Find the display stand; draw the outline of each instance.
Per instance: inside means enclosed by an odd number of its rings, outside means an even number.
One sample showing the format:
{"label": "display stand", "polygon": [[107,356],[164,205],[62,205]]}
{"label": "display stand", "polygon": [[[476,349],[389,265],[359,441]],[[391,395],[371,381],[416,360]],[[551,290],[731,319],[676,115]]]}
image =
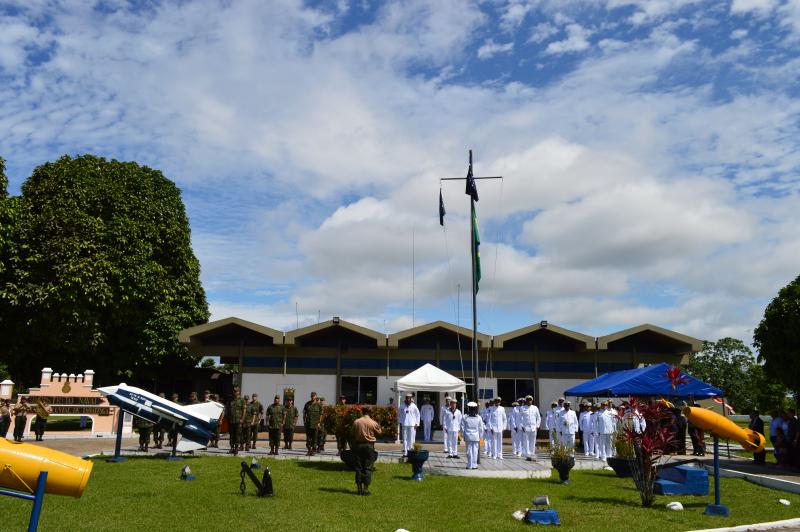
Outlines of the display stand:
{"label": "display stand", "polygon": [[38,478],[36,486],[33,493],[31,494],[8,490],[0,489],[0,495],[4,495],[23,499],[33,501],[33,506],[28,527],[28,532],[36,532],[41,512],[48,472],[46,471],[41,471]]}
{"label": "display stand", "polygon": [[121,456],[121,448],[123,428],[124,416],[125,412],[120,408],[118,411],[118,418],[116,436],[114,456],[105,460],[110,463],[117,463],[127,461],[127,457]]}
{"label": "display stand", "polygon": [[706,515],[712,515],[726,517],[730,517],[730,509],[725,505],[721,504],[720,484],[719,461],[719,439],[715,435],[714,440],[714,474],[715,496],[715,503],[707,506],[704,513]]}

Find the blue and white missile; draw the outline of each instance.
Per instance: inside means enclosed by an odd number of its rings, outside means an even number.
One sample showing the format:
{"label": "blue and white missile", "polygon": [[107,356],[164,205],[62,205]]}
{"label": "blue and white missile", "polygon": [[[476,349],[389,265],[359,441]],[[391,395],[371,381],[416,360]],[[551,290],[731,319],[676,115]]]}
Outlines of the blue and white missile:
{"label": "blue and white missile", "polygon": [[224,406],[217,402],[212,401],[188,405],[180,405],[136,387],[122,383],[116,386],[98,388],[99,392],[106,396],[110,403],[133,415],[154,423],[169,424],[175,424],[178,431],[182,437],[177,445],[176,450],[182,452],[190,451],[207,447],[209,440],[213,437],[224,411]]}

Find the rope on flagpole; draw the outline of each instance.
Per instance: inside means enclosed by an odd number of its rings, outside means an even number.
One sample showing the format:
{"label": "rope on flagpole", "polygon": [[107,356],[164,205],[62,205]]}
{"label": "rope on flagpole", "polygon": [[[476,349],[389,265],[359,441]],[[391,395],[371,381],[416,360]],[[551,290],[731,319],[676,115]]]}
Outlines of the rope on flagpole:
{"label": "rope on flagpole", "polygon": [[[454,313],[456,320],[457,328],[460,328],[460,312],[458,307],[460,303],[458,295],[458,283],[457,283],[453,273],[452,262],[449,249],[447,234],[447,224],[442,224],[448,268],[448,272],[451,285],[451,289],[455,288],[456,294],[457,292],[455,303],[453,307]],[[462,376],[463,381],[465,378],[465,374],[463,360],[462,349],[460,339],[461,334],[457,332],[456,336],[460,363]],[[442,181],[440,178],[440,196],[442,189]]]}

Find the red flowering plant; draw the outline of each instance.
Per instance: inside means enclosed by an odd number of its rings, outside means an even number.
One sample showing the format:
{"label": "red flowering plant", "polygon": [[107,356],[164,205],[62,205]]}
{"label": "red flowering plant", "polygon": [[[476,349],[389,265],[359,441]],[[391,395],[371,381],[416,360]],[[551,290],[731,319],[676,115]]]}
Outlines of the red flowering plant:
{"label": "red flowering plant", "polygon": [[[630,405],[627,411],[620,410],[618,416],[620,430],[625,441],[631,444],[634,451],[631,466],[632,475],[636,486],[640,493],[642,506],[647,507],[651,506],[655,499],[654,486],[657,475],[657,469],[659,458],[667,452],[674,439],[674,435],[670,428],[672,421],[672,412],[666,403],[662,401],[645,402],[635,398],[629,398]],[[637,416],[644,421],[645,429],[641,429],[642,424],[635,421]]]}

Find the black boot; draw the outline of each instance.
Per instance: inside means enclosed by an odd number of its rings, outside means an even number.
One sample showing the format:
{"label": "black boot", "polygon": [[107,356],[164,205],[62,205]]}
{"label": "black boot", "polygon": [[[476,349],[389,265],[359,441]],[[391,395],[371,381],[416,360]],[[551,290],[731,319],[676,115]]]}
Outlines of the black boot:
{"label": "black boot", "polygon": [[363,495],[363,485],[360,483],[358,483],[357,486],[358,491],[358,495]]}
{"label": "black boot", "polygon": [[365,496],[370,496],[371,494],[368,489],[368,484],[364,484],[363,487],[362,495]]}

